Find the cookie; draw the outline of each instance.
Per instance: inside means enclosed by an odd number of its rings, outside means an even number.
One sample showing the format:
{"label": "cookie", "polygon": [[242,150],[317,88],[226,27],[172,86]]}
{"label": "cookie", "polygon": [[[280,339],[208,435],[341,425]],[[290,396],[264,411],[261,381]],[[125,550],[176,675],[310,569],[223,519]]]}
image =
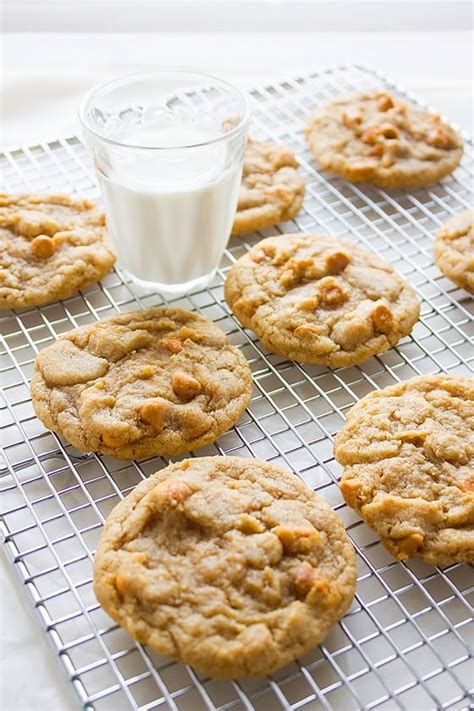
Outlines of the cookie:
{"label": "cookie", "polygon": [[354,550],[337,514],[296,476],[270,463],[235,457],[204,457],[184,460],[171,465],[140,483],[109,515],[96,552],[94,571],[94,592],[107,613],[139,641],[210,676],[220,678],[266,676],[320,642],[348,608],[354,595],[356,575]]}
{"label": "cookie", "polygon": [[367,395],[350,410],[346,423],[336,437],[334,448],[336,460],[345,466],[340,488],[348,505],[355,509],[380,536],[385,547],[400,561],[418,554],[428,564],[445,565],[456,562],[474,562],[474,381],[466,379],[438,374],[418,377]]}
{"label": "cookie", "polygon": [[469,209],[447,220],[443,225],[438,233],[434,246],[434,256],[436,264],[442,273],[458,286],[474,294],[474,210]]}
{"label": "cookie", "polygon": [[108,239],[104,213],[88,200],[78,199],[65,195],[42,195],[24,194],[8,195],[1,193],[0,198],[0,308],[18,308],[46,303],[52,300],[68,298],[79,290],[99,280],[109,272],[117,258]]}
{"label": "cookie", "polygon": [[372,183],[382,188],[415,188],[433,184],[453,171],[460,162],[463,153],[462,140],[451,127],[441,121],[439,116],[405,101],[389,92],[363,93],[339,98],[315,110],[308,120],[305,133],[309,147],[323,168],[356,183]]}
{"label": "cookie", "polygon": [[244,327],[252,329],[269,351],[299,362],[340,367],[362,362],[373,355],[385,351],[410,332],[419,315],[419,303],[413,288],[389,265],[372,252],[362,249],[349,241],[327,235],[287,234],[265,239],[259,243],[230,269],[225,285],[225,296],[228,304]]}
{"label": "cookie", "polygon": [[73,330],[40,352],[36,360],[31,386],[32,401],[36,414],[46,427],[63,436],[74,446],[85,451],[99,451],[119,459],[130,459],[161,455],[178,455],[214,441],[239,419],[250,399],[252,383],[250,371],[246,360],[239,350],[230,344],[221,330],[206,318],[182,309],[158,307],[123,314]]}
{"label": "cookie", "polygon": [[283,146],[268,142],[249,140],[245,151],[242,182],[239,195],[237,211],[232,230],[233,234],[244,234],[260,229],[270,227],[280,222],[292,219],[301,208],[305,190],[305,181],[298,172],[298,163],[292,151]]}

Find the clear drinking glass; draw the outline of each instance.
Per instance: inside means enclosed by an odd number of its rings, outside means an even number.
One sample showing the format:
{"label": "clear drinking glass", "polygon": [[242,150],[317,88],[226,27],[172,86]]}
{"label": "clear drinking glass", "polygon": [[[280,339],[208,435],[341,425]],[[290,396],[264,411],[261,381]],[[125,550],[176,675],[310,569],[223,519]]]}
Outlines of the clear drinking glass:
{"label": "clear drinking glass", "polygon": [[237,204],[249,118],[249,104],[246,95],[226,82],[209,75],[179,70],[156,70],[122,77],[92,90],[81,102],[79,113],[87,143],[92,150],[111,237],[119,257],[119,263],[137,283],[167,295],[180,294],[208,283],[216,270],[230,235]]}

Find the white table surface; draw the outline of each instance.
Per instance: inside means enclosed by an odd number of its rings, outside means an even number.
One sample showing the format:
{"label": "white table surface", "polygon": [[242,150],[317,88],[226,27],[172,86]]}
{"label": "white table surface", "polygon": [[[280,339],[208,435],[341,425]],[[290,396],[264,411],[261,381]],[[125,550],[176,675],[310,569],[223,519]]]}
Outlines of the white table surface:
{"label": "white table surface", "polygon": [[[76,110],[79,99],[92,85],[107,77],[157,66],[187,66],[218,74],[243,86],[337,64],[355,62],[370,65],[387,74],[470,133],[473,129],[472,33],[468,31],[430,32],[398,32],[238,34],[185,34],[59,34],[29,33],[4,35],[2,56],[1,129],[2,145],[23,144],[77,130]],[[36,619],[30,603],[5,558],[1,555],[0,588],[1,611],[0,650],[0,705],[3,711],[67,711],[78,708],[71,687],[62,674]]]}

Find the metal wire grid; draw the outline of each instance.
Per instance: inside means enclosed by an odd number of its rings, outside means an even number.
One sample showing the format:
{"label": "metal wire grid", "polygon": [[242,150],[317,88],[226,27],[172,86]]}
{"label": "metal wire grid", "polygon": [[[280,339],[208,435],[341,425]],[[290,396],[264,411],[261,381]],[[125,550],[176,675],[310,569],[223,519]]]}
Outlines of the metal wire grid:
{"label": "metal wire grid", "polygon": [[[63,302],[8,313],[2,318],[3,350],[1,357],[3,393],[1,428],[4,451],[1,473],[5,548],[82,703],[86,709],[177,709],[181,711],[240,709],[459,709],[468,707],[472,674],[468,630],[472,621],[470,568],[456,564],[440,570],[416,560],[398,564],[384,549],[379,540],[342,501],[337,485],[340,469],[332,455],[332,438],[352,405],[366,393],[420,373],[446,372],[466,375],[472,372],[472,300],[442,277],[432,261],[432,237],[441,221],[470,205],[472,198],[472,143],[466,140],[465,158],[455,174],[434,187],[409,193],[356,186],[317,170],[303,139],[302,126],[310,109],[342,92],[386,87],[404,93],[367,68],[343,67],[254,89],[253,135],[285,142],[297,152],[308,188],[303,210],[293,222],[242,238],[232,238],[212,286],[171,303],[197,310],[216,322],[247,357],[254,376],[254,394],[247,412],[235,428],[195,454],[230,454],[262,458],[282,465],[297,473],[339,512],[356,547],[359,567],[357,594],[351,610],[320,646],[269,678],[231,683],[212,680],[136,644],[99,609],[91,589],[91,561],[103,521],[115,504],[142,479],[168,463],[163,457],[125,463],[100,455],[84,455],[47,430],[34,418],[28,385],[36,353],[71,328],[130,309],[163,303],[160,296],[140,289],[125,280],[118,269],[97,284]],[[422,315],[412,334],[389,351],[358,366],[336,369],[294,364],[265,351],[253,334],[242,330],[223,302],[223,284],[228,267],[263,236],[303,229],[344,235],[380,253],[411,281],[422,299]],[[97,198],[98,192],[86,152],[76,136],[3,152],[1,159],[6,190],[70,191]]]}

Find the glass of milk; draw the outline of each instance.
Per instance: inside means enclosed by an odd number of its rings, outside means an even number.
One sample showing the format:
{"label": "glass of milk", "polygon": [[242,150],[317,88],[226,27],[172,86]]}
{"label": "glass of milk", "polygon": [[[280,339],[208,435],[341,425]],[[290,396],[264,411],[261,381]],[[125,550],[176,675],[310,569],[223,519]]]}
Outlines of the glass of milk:
{"label": "glass of milk", "polygon": [[226,82],[209,75],[179,70],[157,70],[125,76],[95,88],[81,102],[79,113],[88,145],[92,150],[111,237],[119,257],[119,265],[139,284],[168,296],[178,295],[209,283],[215,273],[230,235],[237,204],[249,118],[249,104],[246,95]]}

